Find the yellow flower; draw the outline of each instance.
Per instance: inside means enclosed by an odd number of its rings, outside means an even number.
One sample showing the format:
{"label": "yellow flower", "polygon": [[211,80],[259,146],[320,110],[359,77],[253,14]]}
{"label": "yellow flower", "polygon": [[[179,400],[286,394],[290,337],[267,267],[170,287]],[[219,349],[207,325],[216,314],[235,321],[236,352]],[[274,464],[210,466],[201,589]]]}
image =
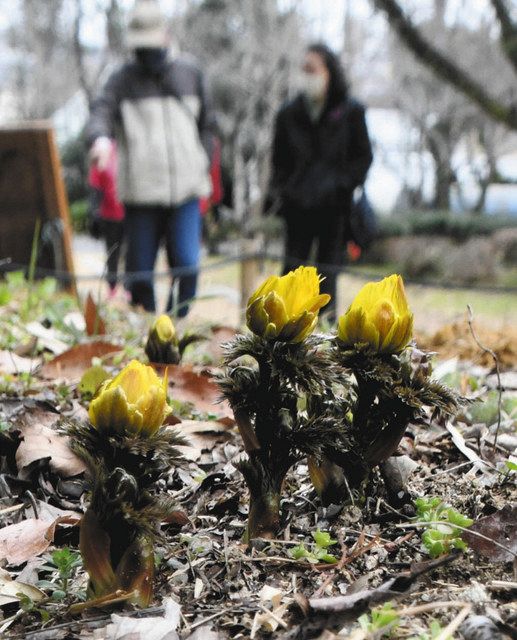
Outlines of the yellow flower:
{"label": "yellow flower", "polygon": [[365,285],[356,296],[347,312],[339,318],[338,331],[338,337],[345,346],[352,346],[358,343],[366,343],[379,353],[397,353],[403,350],[411,339],[413,327],[413,315],[408,306],[401,275],[392,275],[379,282],[372,282]]}
{"label": "yellow flower", "polygon": [[156,320],[151,329],[151,333],[154,329],[158,338],[162,342],[172,342],[177,343],[176,331],[171,319],[168,315],[162,313]]}
{"label": "yellow flower", "polygon": [[180,361],[180,356],[178,348],[178,340],[174,326],[169,316],[164,314],[157,318],[151,327],[145,347],[145,352],[148,357],[150,362],[165,364],[176,364]]}
{"label": "yellow flower", "polygon": [[89,406],[89,417],[91,422],[99,431],[151,435],[155,433],[162,424],[171,410],[167,403],[167,374],[163,379],[159,378],[152,367],[144,365],[134,359],[114,378],[105,382]]}
{"label": "yellow flower", "polygon": [[330,298],[329,294],[320,294],[320,277],[317,273],[316,268],[302,266],[282,277],[276,276],[270,276],[254,293],[249,299],[246,314],[247,324],[251,331],[258,335],[267,339],[295,343],[303,341],[314,329],[317,322],[319,310],[329,302]]}

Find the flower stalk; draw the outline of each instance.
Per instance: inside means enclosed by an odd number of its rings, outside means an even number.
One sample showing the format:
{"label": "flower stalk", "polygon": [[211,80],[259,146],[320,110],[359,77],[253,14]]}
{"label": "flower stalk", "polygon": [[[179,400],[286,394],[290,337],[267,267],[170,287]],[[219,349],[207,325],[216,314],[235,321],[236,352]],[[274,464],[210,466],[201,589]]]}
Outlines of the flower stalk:
{"label": "flower stalk", "polygon": [[124,599],[140,606],[149,606],[153,592],[154,556],[154,542],[159,533],[159,524],[172,512],[173,504],[155,492],[156,482],[167,474],[170,468],[182,460],[176,445],[184,443],[178,435],[162,426],[170,410],[167,401],[167,374],[161,380],[151,367],[132,361],[114,378],[103,384],[90,404],[89,411],[90,423],[70,423],[66,428],[75,452],[87,462],[92,484],[90,503],[82,519],[80,529],[80,548],[84,564],[90,578],[87,592],[93,606],[100,602],[104,606]]}
{"label": "flower stalk", "polygon": [[[249,299],[246,316],[248,327],[253,335],[239,336],[226,345],[225,374],[219,381],[223,394],[232,406],[247,457],[238,464],[250,493],[247,539],[276,537],[281,523],[280,504],[285,477],[291,466],[307,452],[321,456],[327,434],[325,428],[318,428],[313,419],[320,401],[325,398],[331,388],[332,368],[325,353],[320,350],[321,339],[311,335],[316,325],[319,311],[330,299],[328,295],[319,293],[320,279],[314,267],[301,267],[283,277],[272,276],[265,281]],[[242,360],[244,356],[255,361],[251,367]]]}

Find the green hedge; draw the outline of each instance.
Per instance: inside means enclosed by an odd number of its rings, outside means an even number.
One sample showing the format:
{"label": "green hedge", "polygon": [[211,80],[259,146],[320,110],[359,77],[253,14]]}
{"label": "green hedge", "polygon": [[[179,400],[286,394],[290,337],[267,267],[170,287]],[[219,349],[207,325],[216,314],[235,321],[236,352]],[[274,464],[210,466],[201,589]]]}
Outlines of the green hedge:
{"label": "green hedge", "polygon": [[76,200],[70,204],[70,213],[72,226],[75,232],[87,232],[88,212],[88,202],[85,198],[81,200]]}
{"label": "green hedge", "polygon": [[379,217],[379,237],[383,238],[410,235],[431,235],[446,236],[458,241],[463,241],[475,236],[489,235],[502,228],[517,227],[517,217],[460,214],[441,211],[432,212],[424,211],[411,211],[406,214],[394,214],[388,217]]}

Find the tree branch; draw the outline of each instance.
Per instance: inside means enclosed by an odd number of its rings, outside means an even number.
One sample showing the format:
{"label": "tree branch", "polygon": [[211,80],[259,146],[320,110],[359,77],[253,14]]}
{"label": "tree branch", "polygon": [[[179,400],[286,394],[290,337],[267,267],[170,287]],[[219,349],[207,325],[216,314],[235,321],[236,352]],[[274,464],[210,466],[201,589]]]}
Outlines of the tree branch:
{"label": "tree branch", "polygon": [[503,124],[512,129],[517,131],[517,105],[513,104],[507,105],[488,93],[483,86],[426,40],[409,18],[403,12],[396,0],[373,0],[375,6],[386,13],[389,23],[404,43],[421,62],[431,68],[435,74],[464,94],[479,106],[490,118]]}
{"label": "tree branch", "polygon": [[517,71],[517,25],[512,19],[506,5],[505,0],[491,0],[491,3],[501,26],[501,43],[503,51],[516,71]]}

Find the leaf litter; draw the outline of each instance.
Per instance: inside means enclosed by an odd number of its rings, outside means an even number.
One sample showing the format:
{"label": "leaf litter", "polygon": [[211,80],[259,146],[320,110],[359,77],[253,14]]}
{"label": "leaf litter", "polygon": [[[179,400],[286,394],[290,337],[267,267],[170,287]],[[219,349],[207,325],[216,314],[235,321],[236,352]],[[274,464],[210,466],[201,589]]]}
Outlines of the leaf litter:
{"label": "leaf litter", "polygon": [[[126,319],[106,318],[107,340],[90,340],[85,336],[72,345],[52,345],[62,354],[44,364],[41,370],[28,369],[29,381],[19,377],[24,372],[5,367],[0,409],[0,586],[10,584],[0,595],[12,601],[0,601],[4,630],[14,638],[123,638],[169,640],[177,638],[277,638],[358,637],[357,616],[387,600],[401,613],[401,637],[425,637],[431,620],[460,627],[459,616],[485,615],[502,632],[515,626],[516,573],[514,569],[517,501],[516,472],[505,464],[515,453],[516,416],[510,407],[503,417],[500,442],[510,444],[493,448],[494,412],[479,423],[467,410],[449,427],[430,418],[428,426],[412,426],[395,455],[377,474],[385,476],[386,486],[377,482],[374,473],[370,495],[364,504],[322,507],[309,481],[306,462],[299,462],[288,476],[282,510],[284,533],[278,540],[255,540],[250,551],[242,541],[246,520],[246,493],[237,465],[243,450],[228,407],[218,403],[220,394],[212,376],[217,372],[219,349],[214,340],[191,347],[191,361],[168,368],[174,427],[189,439],[186,467],[170,471],[165,489],[179,508],[162,527],[165,536],[156,551],[156,601],[149,610],[86,611],[76,620],[67,613],[69,605],[78,601],[85,582],[84,570],[77,568],[64,602],[42,605],[35,591],[26,594],[21,580],[18,593],[11,593],[25,564],[28,575],[42,576],[36,558],[65,546],[78,549],[77,523],[84,508],[88,481],[58,431],[60,421],[83,408],[81,377],[94,364],[111,374],[141,350],[141,328],[128,337],[120,329]],[[476,521],[463,538],[470,544],[466,553],[432,562],[421,545],[419,527],[413,525],[415,498],[434,495]],[[462,353],[445,375],[473,395],[479,395],[481,407],[490,393],[490,361],[480,363],[475,351]],[[316,531],[328,532],[330,563],[292,555],[293,547],[313,548]],[[35,610],[46,606],[51,616],[41,631],[41,615]],[[454,330],[450,353],[455,339],[468,339],[467,331]],[[214,336],[232,336],[232,328],[214,329]],[[23,593],[39,607],[20,604]],[[511,373],[516,367],[515,360],[502,362]],[[511,401],[516,392],[509,390],[503,396]]]}

